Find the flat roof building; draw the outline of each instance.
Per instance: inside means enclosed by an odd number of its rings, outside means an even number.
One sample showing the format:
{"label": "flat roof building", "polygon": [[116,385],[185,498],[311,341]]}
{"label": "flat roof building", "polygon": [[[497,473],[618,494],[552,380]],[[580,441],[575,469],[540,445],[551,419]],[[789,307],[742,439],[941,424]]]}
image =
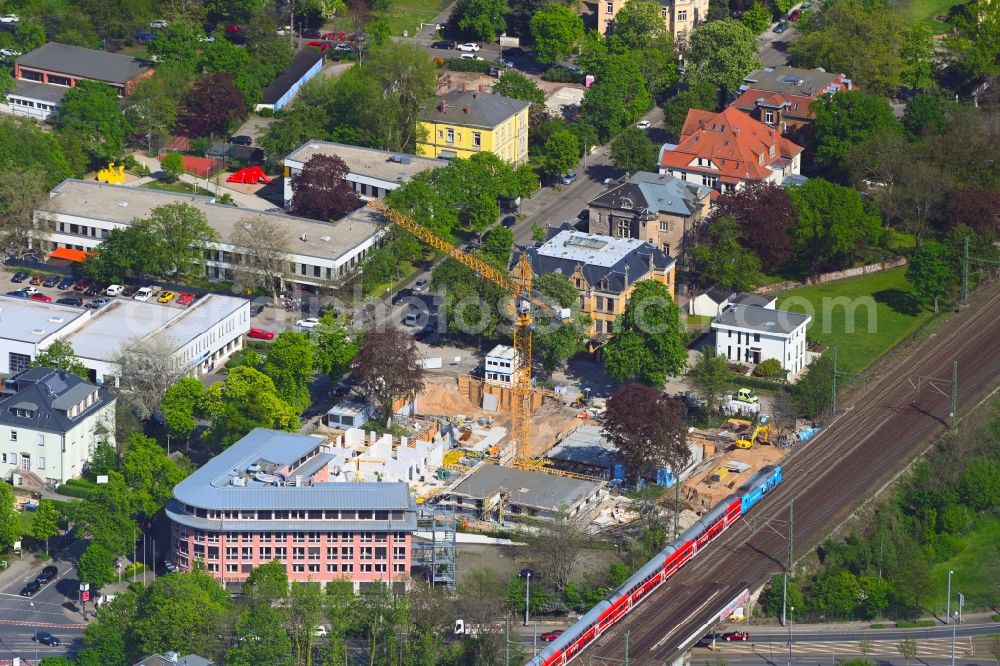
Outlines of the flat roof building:
{"label": "flat roof building", "polygon": [[356,271],[365,258],[381,241],[386,232],[386,222],[378,213],[362,207],[337,222],[329,223],[283,214],[244,209],[216,203],[214,198],[72,179],[67,179],[57,185],[35,213],[36,224],[48,224],[46,238],[38,243],[45,252],[66,247],[79,250],[90,250],[97,246],[110,229],[127,227],[137,219],[148,217],[156,207],[172,203],[185,203],[200,210],[221,239],[209,251],[206,269],[208,279],[229,279],[234,259],[239,260],[240,250],[230,242],[235,232],[251,219],[266,218],[285,231],[288,249],[289,269],[284,276],[284,281],[319,286],[334,285]]}
{"label": "flat roof building", "polygon": [[384,197],[388,191],[396,189],[410,180],[419,173],[447,165],[447,161],[362,147],[316,140],[309,140],[284,157],[284,206],[290,210],[293,203],[291,179],[300,173],[304,165],[315,155],[338,156],[344,161],[348,169],[346,179],[363,200]]}
{"label": "flat roof building", "polygon": [[275,111],[280,110],[292,101],[303,85],[321,71],[325,62],[324,52],[306,48],[296,54],[287,68],[276,76],[274,80],[262,90],[262,101],[256,105],[255,112],[265,108]]}
{"label": "flat roof building", "polygon": [[404,586],[410,572],[411,534],[416,528],[416,506],[406,482],[360,483],[331,481],[333,455],[322,438],[257,428],[213,458],[174,488],[174,497],[167,503],[166,514],[172,522],[171,557],[181,571],[199,566],[224,583],[243,583],[255,566],[276,560],[284,564],[290,580],[324,582],[346,578],[358,588],[377,582]]}

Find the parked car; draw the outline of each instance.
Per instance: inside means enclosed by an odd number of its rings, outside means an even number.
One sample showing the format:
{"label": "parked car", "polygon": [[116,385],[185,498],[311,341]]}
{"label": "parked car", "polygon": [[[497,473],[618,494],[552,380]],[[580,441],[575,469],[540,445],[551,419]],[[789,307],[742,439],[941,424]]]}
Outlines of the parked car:
{"label": "parked car", "polygon": [[105,290],[101,285],[93,284],[84,291],[84,295],[90,297],[96,297],[104,294]]}
{"label": "parked car", "polygon": [[157,300],[161,303],[168,303],[176,297],[177,293],[169,290],[161,293]]}
{"label": "parked car", "polygon": [[307,47],[317,49],[321,51],[325,51],[331,48],[331,46],[328,42],[320,41],[311,41],[306,44]]}
{"label": "parked car", "polygon": [[313,632],[313,637],[327,637],[327,628],[323,625],[318,625]]}
{"label": "parked car", "polygon": [[32,276],[29,280],[29,284],[37,286],[41,286],[45,279],[45,275],[41,274],[37,274]]}
{"label": "parked car", "polygon": [[103,307],[107,305],[110,301],[105,298],[96,298],[88,302],[85,306],[88,309],[98,309]]}
{"label": "parked car", "polygon": [[507,68],[513,68],[514,66],[513,62],[502,58],[503,57],[499,57],[494,61],[500,65]]}
{"label": "parked car", "polygon": [[572,184],[577,178],[577,172],[569,172],[562,177],[562,183],[566,185]]}
{"label": "parked car", "polygon": [[73,285],[72,289],[77,292],[85,292],[89,287],[90,289],[91,284],[87,279],[83,279]]}
{"label": "parked car", "polygon": [[642,121],[637,122],[636,127],[640,129],[648,129],[650,126],[650,121],[646,120],[642,120]]}
{"label": "parked car", "polygon": [[68,290],[72,288],[76,283],[76,277],[68,276],[61,279],[56,287],[60,290]]}
{"label": "parked car", "polygon": [[801,13],[802,13],[800,9],[795,9],[790,13],[788,17],[788,21],[793,22],[797,21],[801,17]]}
{"label": "parked car", "polygon": [[511,228],[516,225],[517,219],[515,215],[511,214],[504,217],[501,222],[501,225],[506,228]]}
{"label": "parked car", "polygon": [[334,50],[340,52],[349,52],[353,50],[353,47],[345,43],[338,43],[334,46]]}
{"label": "parked car", "polygon": [[33,580],[26,584],[21,590],[19,594],[25,597],[31,597],[35,595],[41,588],[41,584],[36,581],[38,580]]}
{"label": "parked car", "polygon": [[52,288],[57,286],[62,278],[62,276],[58,275],[50,275],[43,281],[42,286],[49,288]]}
{"label": "parked car", "polygon": [[471,53],[465,53],[460,56],[460,59],[464,59],[482,61],[486,60],[482,57]]}
{"label": "parked car", "polygon": [[26,299],[30,297],[25,291],[21,290],[10,291],[6,292],[6,295],[12,297]]}
{"label": "parked car", "polygon": [[480,47],[478,43],[470,43],[457,44],[456,48],[461,51],[470,52],[476,52],[480,50]]}
{"label": "parked car", "polygon": [[4,48],[0,50],[0,57],[7,59],[16,58],[22,55],[21,51],[14,49]]}
{"label": "parked car", "polygon": [[748,641],[750,637],[747,632],[739,631],[735,631],[722,634],[721,638],[725,641]]}
{"label": "parked car", "polygon": [[15,283],[20,283],[24,281],[29,278],[29,274],[24,271],[18,271],[12,276],[11,281]]}
{"label": "parked car", "polygon": [[134,285],[130,285],[125,287],[120,295],[126,298],[132,298],[138,291],[139,287]]}
{"label": "parked car", "polygon": [[144,302],[149,300],[153,295],[153,289],[150,287],[140,287],[136,292],[133,298],[138,301]]}
{"label": "parked car", "polygon": [[195,295],[188,293],[181,293],[177,298],[176,302],[180,305],[187,306],[195,300]]}
{"label": "parked car", "polygon": [[43,568],[36,578],[37,583],[44,584],[54,579],[58,574],[58,568],[54,565],[50,565]]}
{"label": "parked car", "polygon": [[322,34],[321,38],[325,40],[336,41],[344,41],[347,37],[346,33],[342,32],[328,32]]}
{"label": "parked car", "polygon": [[421,292],[426,291],[429,283],[428,279],[422,278],[415,282],[412,288],[414,292]]}
{"label": "parked car", "polygon": [[105,289],[105,294],[110,297],[115,297],[121,295],[124,290],[124,286],[116,284],[112,284]]}
{"label": "parked car", "polygon": [[60,639],[52,635],[51,633],[43,631],[37,631],[33,637],[35,642],[49,646],[57,646],[61,645]]}
{"label": "parked car", "polygon": [[0,16],[0,23],[5,24],[14,24],[19,22],[19,16],[12,14],[8,14],[6,15]]}
{"label": "parked car", "polygon": [[152,29],[164,29],[168,27],[168,21],[162,19],[158,19],[150,22],[149,27]]}
{"label": "parked car", "polygon": [[230,143],[232,144],[244,146],[252,146],[253,142],[252,137],[245,135],[237,135],[230,138]]}
{"label": "parked car", "polygon": [[69,296],[60,298],[55,302],[58,304],[79,307],[83,307],[83,299],[79,297],[75,296]]}
{"label": "parked car", "polygon": [[564,633],[565,630],[560,629],[543,633],[538,637],[544,642],[551,642],[555,640]]}
{"label": "parked car", "polygon": [[454,41],[450,40],[440,40],[432,43],[431,48],[437,49],[448,50],[455,49],[456,45]]}
{"label": "parked car", "polygon": [[33,300],[43,302],[51,302],[53,301],[52,297],[46,294],[42,293],[31,294],[30,299]]}
{"label": "parked car", "polygon": [[274,332],[257,327],[251,327],[246,335],[250,338],[265,340],[272,340],[275,336]]}
{"label": "parked car", "polygon": [[314,328],[320,324],[319,319],[314,317],[310,317],[312,318],[303,319],[296,321],[296,326],[302,328],[310,329]]}
{"label": "parked car", "polygon": [[302,30],[301,31],[301,37],[309,39],[319,39],[321,36],[320,30],[311,28],[307,28]]}
{"label": "parked car", "polygon": [[29,297],[38,293],[38,288],[34,286],[28,286],[20,289],[19,291],[23,292]]}
{"label": "parked car", "polygon": [[780,21],[775,27],[773,31],[776,34],[780,34],[786,31],[788,27],[787,21]]}

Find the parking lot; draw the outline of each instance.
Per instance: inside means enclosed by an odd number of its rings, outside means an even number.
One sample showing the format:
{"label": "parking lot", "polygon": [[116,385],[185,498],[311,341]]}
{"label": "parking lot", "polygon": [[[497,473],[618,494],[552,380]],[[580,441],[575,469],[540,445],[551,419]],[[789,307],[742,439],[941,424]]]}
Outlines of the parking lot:
{"label": "parking lot", "polygon": [[197,294],[164,290],[157,286],[119,285],[96,284],[84,279],[78,279],[57,274],[29,273],[25,271],[19,271],[10,276],[10,289],[5,292],[7,296],[23,298],[43,302],[93,309],[100,309],[116,298],[132,298],[179,308],[188,307],[198,298]]}

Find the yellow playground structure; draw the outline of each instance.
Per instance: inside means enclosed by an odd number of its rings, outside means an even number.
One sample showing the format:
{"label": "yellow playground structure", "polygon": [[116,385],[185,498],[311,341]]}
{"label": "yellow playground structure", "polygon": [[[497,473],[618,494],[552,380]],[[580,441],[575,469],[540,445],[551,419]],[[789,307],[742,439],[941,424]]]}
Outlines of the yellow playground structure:
{"label": "yellow playground structure", "polygon": [[107,168],[98,170],[97,181],[112,184],[119,184],[124,182],[125,178],[125,173],[124,166],[120,166],[116,167],[113,163],[108,163]]}

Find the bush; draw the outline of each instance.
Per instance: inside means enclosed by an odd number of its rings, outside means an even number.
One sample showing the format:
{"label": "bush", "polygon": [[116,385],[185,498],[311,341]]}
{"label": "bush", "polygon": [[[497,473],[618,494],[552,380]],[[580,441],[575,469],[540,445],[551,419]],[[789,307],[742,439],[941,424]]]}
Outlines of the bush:
{"label": "bush", "polygon": [[211,145],[210,140],[206,137],[198,137],[190,140],[190,152],[198,156],[204,157]]}
{"label": "bush", "polygon": [[757,365],[753,371],[753,375],[759,377],[773,379],[784,379],[786,375],[786,371],[782,368],[781,363],[778,359],[769,358]]}
{"label": "bush", "polygon": [[271,108],[265,107],[260,109],[256,112],[259,117],[266,118],[274,118],[274,110]]}
{"label": "bush", "polygon": [[881,623],[875,623],[870,625],[871,630],[872,629],[882,629],[886,628],[886,625]]}
{"label": "bush", "polygon": [[991,615],[991,621],[996,622],[1000,623],[1000,613],[996,614]]}
{"label": "bush", "polygon": [[485,60],[481,60],[454,58],[450,58],[446,60],[446,65],[449,70],[454,71],[482,73],[487,73],[494,65]]}
{"label": "bush", "polygon": [[541,79],[545,81],[569,83],[582,83],[584,78],[583,76],[561,66],[555,66],[550,68],[542,74]]}
{"label": "bush", "polygon": [[918,620],[914,621],[901,621],[896,623],[896,628],[904,629],[913,628],[924,628],[936,626],[936,622],[932,620]]}
{"label": "bush", "polygon": [[57,487],[56,491],[60,494],[81,499],[88,499],[93,491],[91,489],[83,487],[71,485],[68,482]]}

